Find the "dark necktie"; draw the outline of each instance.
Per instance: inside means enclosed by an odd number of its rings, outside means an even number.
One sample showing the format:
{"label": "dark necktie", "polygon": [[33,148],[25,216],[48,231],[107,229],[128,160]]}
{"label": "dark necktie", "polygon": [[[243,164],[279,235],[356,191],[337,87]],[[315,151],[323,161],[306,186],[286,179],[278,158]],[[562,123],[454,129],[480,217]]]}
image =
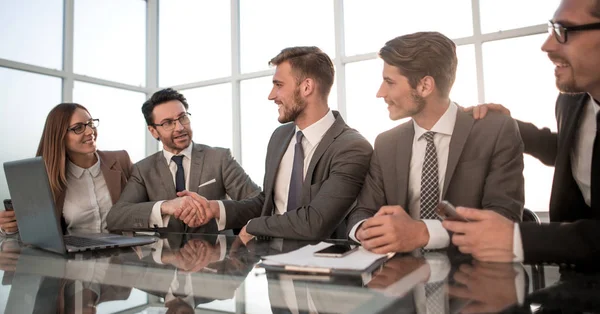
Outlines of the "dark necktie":
{"label": "dark necktie", "polygon": [[175,177],[176,192],[180,192],[185,190],[185,177],[183,165],[183,160],[184,156],[173,156],[172,159],[176,164],[177,165],[177,169]]}
{"label": "dark necktie", "polygon": [[293,165],[289,188],[287,208],[287,211],[295,210],[299,207],[300,199],[302,191],[302,186],[304,178],[303,167],[304,169],[304,153],[302,145],[303,132],[299,131],[296,134],[296,143],[294,149],[294,154]]}
{"label": "dark necktie", "polygon": [[591,182],[591,208],[596,211],[600,211],[600,111],[596,116],[596,128],[594,144],[592,154]]}
{"label": "dark necktie", "polygon": [[428,131],[421,136],[426,139],[427,143],[425,156],[422,168],[420,198],[420,219],[438,219],[435,213],[435,209],[439,201],[438,160],[436,150],[433,140],[435,132]]}

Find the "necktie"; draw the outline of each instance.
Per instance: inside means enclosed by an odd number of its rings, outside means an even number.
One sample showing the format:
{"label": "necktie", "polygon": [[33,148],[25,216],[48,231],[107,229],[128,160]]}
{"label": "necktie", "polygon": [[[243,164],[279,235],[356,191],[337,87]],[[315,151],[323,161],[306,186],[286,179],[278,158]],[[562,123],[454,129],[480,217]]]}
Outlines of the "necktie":
{"label": "necktie", "polygon": [[299,131],[296,134],[296,143],[294,149],[294,154],[293,165],[289,188],[288,196],[287,211],[295,210],[299,207],[300,199],[302,192],[302,186],[304,178],[304,151],[302,145],[303,132]]}
{"label": "necktie", "polygon": [[596,130],[594,144],[592,154],[591,182],[591,205],[592,209],[596,211],[600,211],[600,111],[596,116],[596,123],[597,121]]}
{"label": "necktie", "polygon": [[445,308],[446,308],[444,282],[440,281],[441,282],[436,282],[426,283],[425,286],[426,302],[427,314],[435,314],[439,313],[441,314],[446,313]]}
{"label": "necktie", "polygon": [[173,156],[172,159],[176,164],[177,165],[177,169],[175,177],[176,188],[176,192],[180,192],[185,190],[185,176],[183,166],[183,157],[185,156]]}
{"label": "necktie", "polygon": [[435,132],[428,131],[421,136],[426,139],[427,143],[425,156],[422,169],[421,182],[420,209],[420,219],[438,219],[435,213],[435,209],[439,201],[438,162],[437,155],[433,140]]}

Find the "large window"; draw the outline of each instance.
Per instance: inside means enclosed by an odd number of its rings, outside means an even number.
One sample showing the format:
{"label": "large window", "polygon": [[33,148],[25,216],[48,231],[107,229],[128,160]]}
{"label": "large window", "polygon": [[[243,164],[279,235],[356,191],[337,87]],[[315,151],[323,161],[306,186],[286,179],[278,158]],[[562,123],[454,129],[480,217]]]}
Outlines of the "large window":
{"label": "large window", "polygon": [[[0,97],[0,116],[3,120],[0,124],[0,145],[2,149],[0,156],[0,164],[9,161],[26,158],[34,157],[36,153],[48,111],[61,102],[61,80],[57,78],[14,70],[0,67],[0,86],[4,87]],[[0,167],[0,199],[9,198],[3,167]]]}
{"label": "large window", "polygon": [[[416,1],[376,0],[366,1],[308,0],[300,2],[269,0],[200,1],[192,0],[0,0],[0,43],[0,78],[4,83],[2,115],[13,115],[15,101],[26,101],[28,106],[15,107],[20,110],[34,106],[37,110],[28,110],[28,128],[23,128],[14,123],[6,123],[4,132],[19,135],[4,139],[16,148],[0,158],[7,160],[31,155],[41,133],[41,124],[51,106],[61,102],[79,101],[101,120],[98,143],[100,149],[127,149],[133,160],[139,160],[161,148],[147,131],[140,109],[141,104],[160,88],[175,87],[189,99],[195,142],[231,148],[234,155],[256,182],[263,183],[266,148],[271,134],[279,125],[276,105],[268,99],[273,71],[266,63],[284,48],[292,46],[318,46],[332,58],[338,73],[329,100],[330,108],[339,110],[344,119],[372,142],[378,134],[404,121],[390,121],[385,103],[375,96],[380,84],[382,65],[376,54],[388,39],[418,31],[439,31],[456,41],[459,61],[457,76],[450,97],[460,105],[469,106],[484,102],[502,103],[510,108],[515,118],[555,129],[553,105],[557,94],[550,63],[539,48],[546,36],[546,21],[552,17],[560,0],[502,1],[472,0],[430,0]],[[526,207],[541,211],[547,210],[553,170],[530,157],[526,157]],[[30,115],[38,122],[29,123]]]}

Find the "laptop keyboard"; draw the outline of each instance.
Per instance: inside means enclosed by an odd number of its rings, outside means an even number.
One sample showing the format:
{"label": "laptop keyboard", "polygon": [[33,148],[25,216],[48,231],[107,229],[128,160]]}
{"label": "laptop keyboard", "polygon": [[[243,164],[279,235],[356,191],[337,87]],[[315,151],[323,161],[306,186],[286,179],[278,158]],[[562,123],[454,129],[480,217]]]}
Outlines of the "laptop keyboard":
{"label": "laptop keyboard", "polygon": [[66,246],[67,245],[77,247],[84,247],[105,246],[112,246],[115,244],[113,243],[101,240],[71,236],[67,236],[63,238]]}

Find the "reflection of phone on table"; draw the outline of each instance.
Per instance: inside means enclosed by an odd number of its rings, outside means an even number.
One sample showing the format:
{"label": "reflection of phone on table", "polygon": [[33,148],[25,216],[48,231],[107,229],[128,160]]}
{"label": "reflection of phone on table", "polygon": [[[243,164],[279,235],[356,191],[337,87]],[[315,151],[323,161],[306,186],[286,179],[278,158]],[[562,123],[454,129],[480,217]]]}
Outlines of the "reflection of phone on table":
{"label": "reflection of phone on table", "polygon": [[459,214],[458,214],[454,206],[449,202],[444,200],[439,203],[436,209],[436,212],[439,217],[443,220],[448,220],[465,222],[469,222],[470,221]]}
{"label": "reflection of phone on table", "polygon": [[4,202],[4,206],[5,210],[9,211],[13,211],[13,207],[12,202],[10,199],[6,199],[2,202]]}
{"label": "reflection of phone on table", "polygon": [[347,244],[335,244],[328,247],[315,252],[314,253],[315,256],[324,257],[342,257],[347,255],[357,250],[359,246],[355,246]]}

